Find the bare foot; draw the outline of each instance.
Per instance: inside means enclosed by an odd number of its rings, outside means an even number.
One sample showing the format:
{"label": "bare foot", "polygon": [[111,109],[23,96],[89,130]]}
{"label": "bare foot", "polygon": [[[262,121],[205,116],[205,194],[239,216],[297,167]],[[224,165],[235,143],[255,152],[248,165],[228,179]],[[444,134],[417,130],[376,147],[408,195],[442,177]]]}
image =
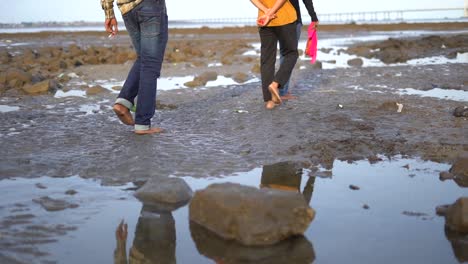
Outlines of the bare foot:
{"label": "bare foot", "polygon": [[274,108],[278,105],[276,103],[271,100],[265,103],[265,108],[269,110],[275,109]]}
{"label": "bare foot", "polygon": [[129,109],[124,106],[120,104],[114,104],[113,109],[117,116],[120,120],[121,122],[127,125],[134,125],[134,121],[132,116],[130,113]]}
{"label": "bare foot", "polygon": [[282,100],[292,100],[297,99],[297,97],[289,93],[286,94],[282,96],[280,96]]}
{"label": "bare foot", "polygon": [[161,128],[153,127],[147,130],[134,130],[135,134],[140,135],[153,134],[162,133],[164,130]]}
{"label": "bare foot", "polygon": [[278,88],[274,87],[270,85],[268,88],[268,89],[270,92],[272,96],[272,101],[276,104],[281,104],[282,102],[282,100],[279,94],[279,92]]}

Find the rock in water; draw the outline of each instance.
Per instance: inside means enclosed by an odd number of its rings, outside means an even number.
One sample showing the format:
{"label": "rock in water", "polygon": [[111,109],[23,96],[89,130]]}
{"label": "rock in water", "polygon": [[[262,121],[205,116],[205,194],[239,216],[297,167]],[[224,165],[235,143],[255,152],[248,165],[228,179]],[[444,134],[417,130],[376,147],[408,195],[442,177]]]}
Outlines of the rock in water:
{"label": "rock in water", "polygon": [[158,207],[160,211],[172,211],[188,203],[193,195],[193,192],[186,182],[182,179],[178,178],[160,177],[156,177],[148,180],[141,188],[136,191],[134,195],[141,201],[145,204],[152,205]]}
{"label": "rock in water", "polygon": [[225,183],[221,184],[212,184],[205,189],[196,192],[189,207],[190,220],[201,225],[225,239],[238,241],[242,244],[249,246],[271,245],[292,236],[303,234],[313,219],[315,214],[314,210],[309,207],[300,193],[273,189],[259,189],[232,183]]}
{"label": "rock in water", "polygon": [[468,197],[463,197],[458,199],[455,203],[448,208],[446,215],[446,226],[450,228],[451,230],[456,231],[462,233],[468,233]]}
{"label": "rock in water", "polygon": [[37,199],[33,199],[33,202],[40,204],[45,210],[50,211],[59,211],[64,210],[68,208],[77,208],[79,204],[76,204],[70,203],[64,200],[56,199],[51,198],[47,196],[45,196]]}
{"label": "rock in water", "polygon": [[454,175],[454,179],[457,184],[462,187],[468,187],[468,153],[464,153],[459,157],[457,159],[452,166],[449,171],[450,173]]}

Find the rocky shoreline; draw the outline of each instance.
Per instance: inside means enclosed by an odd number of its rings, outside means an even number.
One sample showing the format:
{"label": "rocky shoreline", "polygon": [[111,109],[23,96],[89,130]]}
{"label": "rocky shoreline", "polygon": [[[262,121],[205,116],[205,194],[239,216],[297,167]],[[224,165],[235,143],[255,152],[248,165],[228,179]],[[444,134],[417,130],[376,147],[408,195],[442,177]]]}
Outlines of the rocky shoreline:
{"label": "rocky shoreline", "polygon": [[[129,45],[127,36],[123,35],[112,41],[98,35],[103,33],[26,34],[28,40],[25,45],[1,47],[0,93],[2,97],[2,104],[19,106],[21,110],[2,114],[4,121],[0,128],[3,144],[1,167],[3,177],[48,175],[55,176],[79,175],[121,182],[145,180],[152,175],[172,175],[217,176],[238,171],[245,171],[262,164],[287,160],[303,162],[312,168],[318,166],[330,167],[335,159],[345,160],[374,159],[378,154],[419,156],[434,161],[451,163],[468,147],[466,139],[467,119],[452,116],[454,109],[467,104],[455,101],[402,95],[401,89],[429,90],[435,87],[467,91],[466,63],[411,66],[357,67],[322,70],[319,64],[311,65],[305,60],[299,61],[292,80],[293,90],[300,98],[286,103],[277,111],[265,112],[262,108],[259,84],[243,82],[259,76],[258,54],[244,55],[259,38],[251,28],[236,28],[228,35],[228,30],[200,29],[204,34],[196,35],[198,31],[175,30],[168,46],[162,76],[193,75],[193,81],[185,83],[189,87],[203,87],[210,80],[223,76],[232,77],[239,84],[216,88],[202,89],[189,88],[159,92],[158,100],[161,107],[154,120],[167,129],[167,133],[155,138],[135,139],[127,134],[128,129],[117,122],[109,110],[115,95],[95,84],[97,80],[124,80],[134,54]],[[420,56],[448,56],[467,51],[466,33],[416,38],[357,44],[344,52],[370,57],[369,51],[378,49],[389,58],[395,58],[394,54],[399,54],[407,59]],[[68,91],[72,89],[84,90],[89,98],[70,97],[56,98],[51,97],[57,90]],[[89,114],[79,114],[82,104],[93,104],[98,108]],[[12,43],[19,43],[24,34],[9,36]],[[323,38],[334,36],[337,32],[323,30]],[[397,112],[397,103],[403,105],[402,112]],[[58,45],[46,45],[55,38]],[[447,49],[438,49],[439,45],[445,45]],[[69,42],[60,42],[64,36]],[[109,162],[109,166],[98,166]]]}

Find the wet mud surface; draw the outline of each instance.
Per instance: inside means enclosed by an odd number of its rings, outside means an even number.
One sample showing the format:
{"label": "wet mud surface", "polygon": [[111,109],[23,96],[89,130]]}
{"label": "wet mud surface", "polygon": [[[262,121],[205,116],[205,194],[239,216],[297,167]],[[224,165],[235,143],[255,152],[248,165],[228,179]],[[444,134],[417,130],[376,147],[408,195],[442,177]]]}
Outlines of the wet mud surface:
{"label": "wet mud surface", "polygon": [[[166,129],[165,134],[137,137],[130,127],[121,124],[110,109],[131,64],[125,57],[117,65],[113,59],[89,63],[86,51],[95,45],[106,55],[114,49],[131,57],[128,36],[122,35],[111,41],[96,33],[2,35],[2,39],[26,45],[0,45],[1,58],[9,61],[1,66],[2,74],[12,67],[39,78],[8,82],[0,77],[0,157],[0,191],[26,193],[22,199],[10,194],[0,206],[0,260],[9,263],[27,263],[39,258],[45,262],[67,259],[73,253],[63,249],[76,246],[79,253],[86,250],[76,239],[91,239],[99,227],[106,226],[101,244],[108,245],[92,261],[107,263],[114,249],[114,230],[121,218],[127,219],[129,226],[128,250],[135,236],[160,227],[167,228],[171,239],[177,234],[178,245],[161,245],[170,249],[168,260],[188,261],[195,254],[197,264],[225,258],[250,257],[262,254],[276,258],[274,252],[293,247],[307,264],[312,259],[326,262],[335,247],[327,234],[347,230],[346,226],[330,228],[330,223],[336,223],[336,209],[344,209],[349,229],[356,229],[337,243],[344,254],[336,254],[334,261],[349,261],[347,253],[366,263],[385,262],[389,248],[410,237],[422,243],[426,231],[432,229],[431,253],[441,248],[444,253],[432,257],[445,263],[462,262],[466,236],[450,235],[450,239],[462,251],[452,252],[443,230],[443,222],[432,210],[438,205],[451,203],[460,196],[467,196],[466,190],[453,184],[430,180],[433,191],[443,184],[445,191],[432,200],[407,206],[399,200],[396,213],[387,219],[386,201],[376,193],[386,189],[368,176],[353,181],[337,180],[335,176],[372,170],[367,167],[354,171],[353,163],[386,167],[385,180],[405,165],[404,181],[390,183],[390,190],[411,184],[399,197],[423,194],[427,187],[423,176],[434,178],[468,148],[468,120],[453,115],[454,108],[467,106],[468,63],[454,63],[411,65],[386,65],[378,67],[351,67],[323,69],[304,60],[299,61],[291,81],[291,92],[298,97],[271,111],[264,110],[258,72],[258,53],[243,54],[254,49],[259,40],[256,31],[251,29],[233,29],[231,36],[224,31],[204,29],[205,33],[184,30],[174,31],[168,54],[171,60],[164,63],[162,77],[195,76],[214,71],[220,77],[232,77],[244,72],[244,80],[221,86],[175,89],[158,89],[158,107],[153,124]],[[317,218],[306,233],[306,240],[290,241],[274,250],[256,251],[228,243],[207,243],[216,239],[187,222],[187,209],[183,208],[156,221],[141,219],[143,227],[137,228],[139,215],[145,215],[140,203],[133,198],[132,192],[151,177],[168,176],[183,177],[193,189],[205,187],[210,181],[230,176],[258,174],[259,167],[286,161],[297,164],[304,170],[302,188],[309,183],[306,178],[317,178],[323,187],[315,188],[311,205],[317,212]],[[453,57],[454,53],[466,54],[466,33],[460,32],[464,25],[448,25],[434,30],[459,30],[454,33],[443,33],[443,37],[457,44],[449,51],[432,46],[427,50],[412,49],[412,58],[431,56]],[[59,49],[76,43],[83,65],[68,64],[67,51],[36,65],[25,64],[23,55],[34,49]],[[324,39],[378,34],[386,30],[428,30],[428,28],[403,25],[410,28],[401,27],[349,30],[330,28],[319,34]],[[361,250],[347,251],[346,243],[363,234],[383,240],[392,237],[371,253]],[[51,79],[57,84],[38,95],[27,95],[22,85]],[[53,97],[58,92],[79,91],[85,94],[93,86],[115,83],[116,87],[82,96]],[[408,91],[427,92],[435,89],[460,92],[463,98],[424,97]],[[418,249],[408,246],[400,258],[401,262],[424,263],[417,255]],[[356,45],[359,50],[374,50],[387,44],[375,41]],[[338,200],[349,201],[343,206],[326,200],[330,192]],[[384,164],[395,157],[406,160],[394,167]],[[386,233],[375,226],[398,223]],[[409,236],[391,231],[409,229],[418,229]],[[412,159],[429,162],[413,169]],[[58,68],[47,68],[48,61],[58,62]],[[259,186],[261,179],[255,178],[249,185]],[[416,38],[423,45],[432,39]],[[354,222],[360,214],[364,225]],[[356,193],[361,195],[357,200],[349,199]],[[235,49],[223,49],[230,43]],[[365,58],[360,52],[348,52]],[[72,77],[62,78],[69,73],[76,73]],[[423,34],[437,35],[436,31]]]}
{"label": "wet mud surface", "polygon": [[[87,178],[98,178],[108,182],[122,183],[145,180],[154,175],[193,176],[197,177],[216,176],[247,170],[262,164],[285,160],[304,161],[313,167],[320,164],[325,167],[336,159],[355,160],[371,158],[378,154],[420,156],[428,160],[451,162],[467,145],[466,137],[467,125],[466,119],[453,117],[452,112],[461,102],[426,97],[399,95],[397,88],[429,89],[434,85],[444,87],[464,87],[467,66],[462,64],[436,66],[317,70],[300,70],[295,74],[293,91],[300,99],[287,102],[273,111],[264,111],[258,83],[206,89],[188,89],[160,92],[158,98],[161,103],[173,105],[175,109],[158,110],[153,122],[167,130],[164,134],[148,137],[139,137],[131,133],[131,128],[123,125],[114,117],[110,108],[115,95],[101,95],[85,98],[70,97],[56,98],[46,95],[13,99],[4,97],[2,104],[17,105],[21,110],[2,113],[2,177],[68,176],[77,175]],[[83,104],[96,105],[96,109],[88,113],[79,111]],[[397,112],[396,102],[403,104],[402,113]]]}

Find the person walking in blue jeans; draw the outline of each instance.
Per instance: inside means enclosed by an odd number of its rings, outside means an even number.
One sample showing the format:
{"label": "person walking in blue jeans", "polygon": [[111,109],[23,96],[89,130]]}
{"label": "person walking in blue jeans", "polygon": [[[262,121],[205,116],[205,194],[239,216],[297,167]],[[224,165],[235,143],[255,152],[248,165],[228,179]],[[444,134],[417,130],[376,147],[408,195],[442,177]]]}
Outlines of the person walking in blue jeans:
{"label": "person walking in blue jeans", "polygon": [[[117,0],[117,5],[122,13],[125,25],[137,55],[137,59],[134,63],[113,107],[113,110],[124,124],[134,126],[134,132],[140,135],[158,133],[164,131],[160,128],[151,126],[151,120],[154,115],[156,106],[157,80],[159,78],[167,42],[168,40],[168,19],[166,9],[165,0]],[[113,9],[113,4],[114,0],[101,0],[101,4],[106,16],[105,25],[106,30],[113,36],[118,33],[118,28]],[[129,110],[134,106],[137,95],[138,97],[138,105],[135,115],[135,121]]]}
{"label": "person walking in blue jeans", "polygon": [[[296,27],[297,38],[298,42],[301,36],[301,31],[303,24],[302,25],[301,13],[299,4],[299,0],[289,0],[293,6],[296,11],[297,15]],[[311,22],[315,22],[315,27],[317,27],[318,22],[318,18],[314,9],[313,3],[312,0],[302,0],[311,18]],[[283,100],[295,99],[296,97],[292,95],[289,91],[289,79],[288,82],[279,90],[281,98]],[[281,56],[280,57],[280,63],[283,63],[285,57]],[[282,48],[280,44],[280,49]]]}

